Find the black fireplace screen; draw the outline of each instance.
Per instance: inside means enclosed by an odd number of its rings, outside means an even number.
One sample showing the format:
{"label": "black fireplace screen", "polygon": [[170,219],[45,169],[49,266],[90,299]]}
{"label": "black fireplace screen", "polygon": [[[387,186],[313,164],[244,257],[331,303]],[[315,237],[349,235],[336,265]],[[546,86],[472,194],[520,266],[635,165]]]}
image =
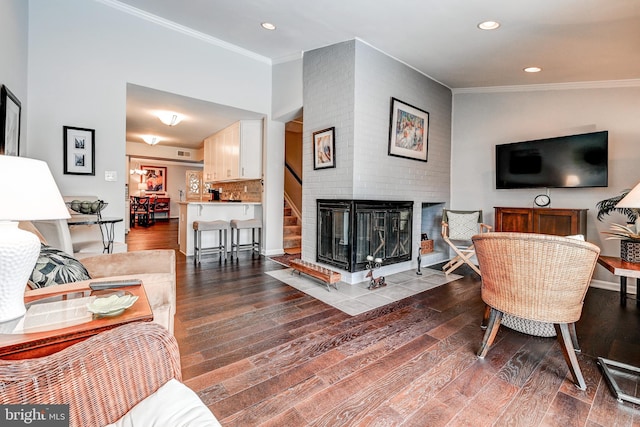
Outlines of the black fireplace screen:
{"label": "black fireplace screen", "polygon": [[370,255],[383,260],[383,265],[407,261],[411,258],[412,238],[412,224],[413,202],[402,201],[340,200],[317,200],[318,217],[317,226],[317,261],[338,267],[351,272],[364,270],[367,262],[366,257]]}

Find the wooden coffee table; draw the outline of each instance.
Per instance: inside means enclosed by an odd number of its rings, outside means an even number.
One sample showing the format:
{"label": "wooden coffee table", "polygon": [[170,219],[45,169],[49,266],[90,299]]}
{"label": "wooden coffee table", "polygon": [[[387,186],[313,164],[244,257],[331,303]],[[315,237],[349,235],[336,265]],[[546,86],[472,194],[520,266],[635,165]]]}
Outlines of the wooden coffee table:
{"label": "wooden coffee table", "polygon": [[[55,326],[49,329],[45,326],[34,332],[12,333],[0,333],[0,359],[21,359],[39,357],[51,354],[80,341],[104,331],[125,324],[140,321],[150,321],[154,319],[143,285],[119,288],[110,291],[119,291],[128,292],[139,297],[137,301],[129,308],[119,315],[111,317],[100,317],[95,315],[86,322],[66,327]],[[88,281],[74,283],[33,290],[25,292],[25,304],[55,297],[59,300],[90,296],[103,291],[90,291]]]}
{"label": "wooden coffee table", "polygon": [[636,278],[636,299],[636,305],[640,308],[640,300],[638,297],[638,292],[640,292],[640,263],[631,263],[624,261],[619,257],[603,256],[599,256],[598,263],[603,266],[609,271],[615,275],[620,276],[620,306],[626,306],[627,294],[627,277]]}

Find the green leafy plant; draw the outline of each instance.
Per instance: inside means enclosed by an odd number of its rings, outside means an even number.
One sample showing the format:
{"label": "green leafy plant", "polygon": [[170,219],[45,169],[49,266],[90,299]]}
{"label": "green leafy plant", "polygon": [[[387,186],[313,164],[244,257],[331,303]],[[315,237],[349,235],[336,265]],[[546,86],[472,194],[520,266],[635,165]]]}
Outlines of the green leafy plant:
{"label": "green leafy plant", "polygon": [[627,216],[627,223],[631,224],[636,222],[636,220],[638,217],[638,209],[628,208],[616,208],[616,205],[629,193],[630,189],[624,189],[620,195],[616,196],[606,199],[600,201],[596,203],[597,213],[597,218],[599,221],[603,221],[604,217],[612,213],[613,212],[617,212]]}

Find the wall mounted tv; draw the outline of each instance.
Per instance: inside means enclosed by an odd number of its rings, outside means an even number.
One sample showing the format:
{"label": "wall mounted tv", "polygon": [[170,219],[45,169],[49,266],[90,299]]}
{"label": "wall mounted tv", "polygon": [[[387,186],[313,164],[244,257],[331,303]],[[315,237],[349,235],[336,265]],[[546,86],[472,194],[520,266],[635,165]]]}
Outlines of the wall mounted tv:
{"label": "wall mounted tv", "polygon": [[590,133],[496,145],[496,188],[501,189],[546,187],[551,188],[604,187],[608,186],[608,130]]}

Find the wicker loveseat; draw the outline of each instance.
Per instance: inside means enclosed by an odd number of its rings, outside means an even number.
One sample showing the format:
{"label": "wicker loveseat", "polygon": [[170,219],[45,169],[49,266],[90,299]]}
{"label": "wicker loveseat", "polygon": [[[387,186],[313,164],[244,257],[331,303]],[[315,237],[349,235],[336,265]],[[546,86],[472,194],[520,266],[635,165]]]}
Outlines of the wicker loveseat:
{"label": "wicker loveseat", "polygon": [[103,426],[120,421],[119,425],[172,426],[220,426],[218,422],[194,392],[182,384],[179,352],[176,340],[166,329],[154,323],[139,322],[122,326],[102,333],[51,355],[40,358],[20,360],[0,360],[0,402],[4,404],[69,404],[70,426],[79,427]]}

